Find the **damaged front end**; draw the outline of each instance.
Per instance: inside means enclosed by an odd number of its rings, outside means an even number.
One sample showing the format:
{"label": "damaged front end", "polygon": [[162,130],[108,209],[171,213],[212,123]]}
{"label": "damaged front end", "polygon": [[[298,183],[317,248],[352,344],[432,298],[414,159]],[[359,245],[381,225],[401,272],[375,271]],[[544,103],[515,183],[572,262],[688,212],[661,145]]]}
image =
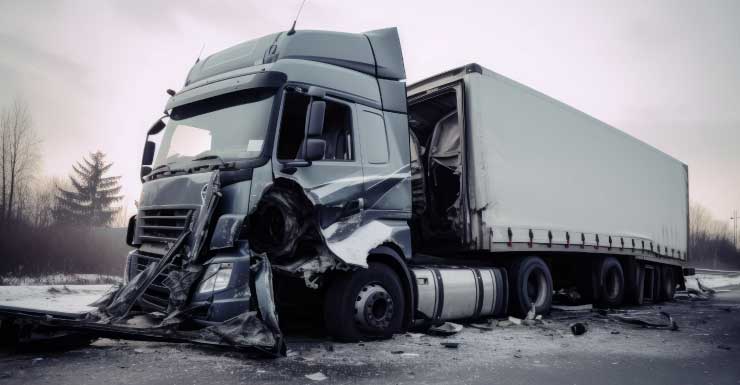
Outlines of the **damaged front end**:
{"label": "damaged front end", "polygon": [[[220,172],[215,170],[201,193],[202,205],[184,218],[183,232],[166,244],[166,252],[156,261],[148,264],[124,285],[110,292],[91,305],[95,310],[81,314],[49,312],[9,307],[0,307],[4,339],[11,338],[16,342],[24,342],[35,338],[70,333],[92,338],[100,337],[192,343],[225,346],[238,349],[255,350],[274,356],[285,355],[285,344],[279,326],[273,291],[271,263],[264,253],[256,253],[250,249],[248,242],[237,238],[242,219],[222,215],[216,225],[211,222],[222,194],[220,190]],[[156,302],[151,290],[165,288],[168,295],[165,301]],[[205,245],[208,241],[211,249],[221,250],[216,257],[208,258]]]}

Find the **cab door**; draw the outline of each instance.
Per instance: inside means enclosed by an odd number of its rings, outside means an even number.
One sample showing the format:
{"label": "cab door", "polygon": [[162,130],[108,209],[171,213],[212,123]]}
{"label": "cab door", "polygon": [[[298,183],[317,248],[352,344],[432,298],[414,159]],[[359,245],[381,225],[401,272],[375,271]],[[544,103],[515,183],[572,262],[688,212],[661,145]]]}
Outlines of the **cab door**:
{"label": "cab door", "polygon": [[[274,171],[276,178],[288,178],[298,183],[320,211],[320,226],[325,228],[338,221],[360,213],[363,208],[363,173],[356,120],[356,107],[354,103],[327,96],[319,92],[312,92],[300,87],[289,87],[285,89],[274,156]],[[320,132],[308,132],[312,114],[319,113],[311,105],[316,102],[326,103],[323,112],[323,125]],[[312,138],[315,146],[317,140],[323,143],[323,151],[317,159],[306,159],[309,142]],[[314,115],[313,120],[321,118]]]}

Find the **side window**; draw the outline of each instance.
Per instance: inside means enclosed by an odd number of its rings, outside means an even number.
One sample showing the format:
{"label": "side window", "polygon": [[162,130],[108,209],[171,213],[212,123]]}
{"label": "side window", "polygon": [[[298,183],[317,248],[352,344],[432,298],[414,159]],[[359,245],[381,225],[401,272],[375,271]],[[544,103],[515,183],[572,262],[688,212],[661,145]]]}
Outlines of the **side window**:
{"label": "side window", "polygon": [[374,164],[382,164],[387,163],[389,159],[389,155],[386,130],[382,115],[363,110],[359,114],[359,122],[361,133],[361,138],[363,145],[363,151],[365,155],[367,163]]}
{"label": "side window", "polygon": [[353,138],[352,131],[351,110],[347,105],[330,101],[327,102],[322,139],[326,140],[326,147],[324,160],[354,160]]}
{"label": "side window", "polygon": [[294,92],[287,92],[285,98],[279,134],[279,141],[277,151],[277,155],[278,159],[291,160],[300,158],[299,150],[305,139],[305,129],[306,119],[310,102],[310,97]]}
{"label": "side window", "polygon": [[[305,140],[306,121],[311,100],[309,96],[294,92],[287,92],[286,94],[279,134],[279,141],[277,149],[277,158],[283,160],[301,159],[302,154],[302,146]],[[326,99],[326,106],[323,131],[320,139],[325,140],[326,144],[323,160],[332,160],[337,161],[354,160],[354,156],[351,109],[347,105]]]}

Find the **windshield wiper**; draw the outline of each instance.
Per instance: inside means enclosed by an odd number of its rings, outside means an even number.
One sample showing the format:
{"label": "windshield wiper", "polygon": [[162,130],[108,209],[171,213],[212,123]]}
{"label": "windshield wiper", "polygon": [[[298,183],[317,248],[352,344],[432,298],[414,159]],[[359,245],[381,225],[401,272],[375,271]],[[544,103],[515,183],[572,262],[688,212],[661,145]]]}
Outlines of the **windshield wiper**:
{"label": "windshield wiper", "polygon": [[191,160],[194,161],[201,161],[214,159],[219,161],[221,164],[219,168],[224,169],[231,167],[233,167],[233,164],[229,164],[224,161],[223,158],[218,155],[212,154],[211,155],[207,155]]}

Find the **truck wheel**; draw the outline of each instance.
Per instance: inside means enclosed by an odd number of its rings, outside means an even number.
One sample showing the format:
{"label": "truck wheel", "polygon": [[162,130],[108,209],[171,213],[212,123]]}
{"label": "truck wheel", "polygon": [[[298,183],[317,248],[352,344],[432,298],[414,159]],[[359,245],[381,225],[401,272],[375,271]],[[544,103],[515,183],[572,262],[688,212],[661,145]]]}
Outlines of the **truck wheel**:
{"label": "truck wheel", "polygon": [[670,301],[674,298],[676,287],[676,282],[674,274],[673,268],[666,266],[661,266],[660,269],[661,274],[661,278],[660,283],[661,283],[660,296],[660,300]]}
{"label": "truck wheel", "polygon": [[511,313],[524,318],[534,303],[536,314],[548,314],[552,303],[552,295],[553,287],[551,273],[546,263],[539,257],[530,256],[522,259],[515,260],[510,264],[509,273],[509,278],[511,282],[509,296]]}
{"label": "truck wheel", "polygon": [[617,259],[613,257],[607,257],[602,259],[597,271],[598,283],[598,304],[607,307],[615,307],[621,305],[624,297],[625,288],[624,281],[624,273],[621,265]]}
{"label": "truck wheel", "polygon": [[401,331],[403,322],[405,303],[401,282],[393,269],[383,263],[370,263],[368,268],[350,273],[337,276],[329,286],[326,295],[324,313],[326,329],[329,334],[336,339],[343,341],[354,341],[364,338],[390,338],[393,334]]}

